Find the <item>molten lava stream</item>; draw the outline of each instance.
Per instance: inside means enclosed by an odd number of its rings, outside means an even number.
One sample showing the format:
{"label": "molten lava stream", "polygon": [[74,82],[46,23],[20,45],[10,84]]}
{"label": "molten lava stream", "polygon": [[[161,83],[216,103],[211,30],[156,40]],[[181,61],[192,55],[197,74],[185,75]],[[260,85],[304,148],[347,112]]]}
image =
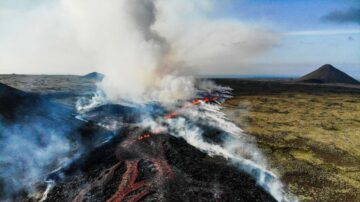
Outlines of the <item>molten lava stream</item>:
{"label": "molten lava stream", "polygon": [[[140,200],[151,192],[151,186],[155,184],[158,179],[168,177],[173,178],[174,174],[171,168],[164,158],[164,150],[163,145],[159,148],[162,157],[157,159],[152,159],[150,160],[153,164],[157,172],[156,176],[149,182],[142,181],[138,182],[135,182],[138,175],[138,166],[139,160],[126,161],[126,172],[123,174],[122,179],[117,192],[106,202],[121,202],[131,193],[143,188],[143,190],[127,199],[128,202],[135,202]],[[201,104],[201,102],[207,103],[217,101],[220,97],[207,98],[197,99],[191,102],[191,106]],[[145,133],[140,136],[129,144],[134,144],[138,141],[143,141],[156,135],[159,135],[156,133]],[[164,116],[167,120],[168,119],[174,118],[177,114],[176,110],[171,113]],[[190,106],[186,105],[181,108],[186,108]]]}
{"label": "molten lava stream", "polygon": [[[151,179],[143,180],[139,182],[136,182],[139,173],[139,165],[140,159],[130,160],[125,161],[126,166],[126,170],[122,177],[121,181],[115,194],[106,201],[109,202],[120,202],[124,201],[131,202],[136,202],[140,200],[144,197],[151,193],[153,188],[163,179],[170,177],[173,177],[173,172],[172,170],[164,158],[164,149],[162,143],[158,142],[160,146],[155,148],[160,150],[159,155],[154,158],[142,156],[141,160],[142,159],[147,160],[151,162],[155,168],[156,172],[155,176]],[[159,134],[153,133],[144,133],[131,142],[130,140],[129,146],[153,137]]]}
{"label": "molten lava stream", "polygon": [[[139,160],[126,161],[126,170],[122,177],[120,184],[117,191],[111,198],[106,201],[108,202],[121,202],[125,200],[125,198],[127,202],[136,202],[140,200],[147,195],[152,191],[151,189],[160,179],[168,177],[173,177],[173,172],[168,164],[165,160],[154,159],[150,160],[153,164],[157,172],[155,176],[152,180],[136,182],[138,175],[138,168]],[[139,190],[142,189],[139,193],[135,194],[130,197],[127,196],[134,192]],[[164,170],[165,167],[165,172]]]}
{"label": "molten lava stream", "polygon": [[77,195],[73,201],[74,202],[80,202],[84,201],[85,196],[92,188],[104,186],[103,185],[106,183],[113,177],[114,173],[118,170],[120,166],[123,162],[119,162],[113,166],[109,169],[108,169],[101,173],[97,180],[96,180],[94,184],[86,186],[85,188],[81,190],[79,194]]}
{"label": "molten lava stream", "polygon": [[[195,99],[192,101],[190,105],[185,105],[180,109],[188,108],[188,107],[201,104],[202,102],[206,103],[215,102],[219,100],[221,98],[218,96],[214,96],[216,97],[208,98],[209,97]],[[167,119],[171,119],[176,117],[178,112],[174,111],[170,113],[165,115],[164,118]]]}
{"label": "molten lava stream", "polygon": [[[155,139],[155,143],[159,145],[155,148],[160,151],[154,156],[144,154],[137,158],[129,160],[121,161],[116,164],[112,167],[102,172],[97,179],[92,184],[87,186],[83,189],[80,192],[75,198],[72,202],[79,202],[84,201],[85,195],[91,191],[94,188],[103,186],[110,181],[110,180],[118,170],[121,164],[125,162],[126,170],[123,174],[119,185],[116,192],[106,201],[109,202],[121,202],[125,201],[130,202],[136,202],[142,199],[146,196],[152,192],[156,191],[155,189],[159,182],[163,182],[163,180],[172,178],[174,176],[173,172],[171,168],[165,159],[164,152],[163,142]],[[155,170],[155,176],[149,179],[144,180],[137,182],[139,171],[139,163],[141,159],[145,160],[149,162],[154,166]],[[160,134],[154,133],[145,133],[132,140],[128,140],[128,142],[123,142],[122,145],[124,148],[131,147],[136,144]]]}
{"label": "molten lava stream", "polygon": [[134,202],[138,201],[148,194],[149,194],[150,190],[149,187],[149,183],[145,182],[146,181],[135,182],[138,175],[138,166],[139,160],[134,160],[130,161],[126,161],[126,170],[122,177],[121,182],[118,188],[118,190],[111,198],[106,201],[109,202],[120,202],[124,200],[126,196],[135,191],[141,188],[145,188],[143,190],[137,194],[136,194],[127,200],[129,202]]}

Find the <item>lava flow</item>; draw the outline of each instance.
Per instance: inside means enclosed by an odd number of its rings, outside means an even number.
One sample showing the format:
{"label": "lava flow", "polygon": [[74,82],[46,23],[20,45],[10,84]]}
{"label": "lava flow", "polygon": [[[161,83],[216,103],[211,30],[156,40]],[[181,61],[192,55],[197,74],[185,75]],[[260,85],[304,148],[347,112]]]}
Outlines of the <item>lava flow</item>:
{"label": "lava flow", "polygon": [[[193,100],[190,105],[188,104],[189,105],[184,105],[181,109],[190,107],[191,106],[198,105],[202,103],[202,102],[205,103],[219,102],[220,98],[219,96],[216,96],[212,97],[198,98]],[[176,117],[178,113],[175,111],[174,111],[170,113],[165,115],[164,118],[169,119],[174,118]]]}
{"label": "lava flow", "polygon": [[[174,174],[170,166],[165,159],[162,139],[154,137],[159,136],[163,134],[146,132],[137,136],[129,135],[127,139],[118,145],[117,156],[120,161],[110,168],[101,173],[95,182],[87,186],[80,191],[73,201],[74,202],[80,202],[85,200],[86,196],[92,189],[103,186],[109,182],[120,169],[121,165],[125,165],[125,171],[122,176],[116,192],[106,201],[109,202],[120,202],[124,201],[131,202],[137,202],[153,192],[156,192],[156,189],[161,183],[174,177]],[[149,163],[155,172],[153,176],[149,179],[138,180],[139,174],[139,162],[143,160]],[[220,97],[212,97],[210,98],[206,97],[193,100],[190,105],[185,105],[181,108],[185,108],[203,103],[216,102]],[[177,115],[176,111],[163,116],[168,119],[173,118]]]}
{"label": "lava flow", "polygon": [[[117,154],[118,159],[124,159],[126,160],[121,160],[113,166],[100,174],[95,182],[81,190],[79,194],[75,198],[72,202],[78,202],[85,201],[85,195],[93,189],[104,185],[108,183],[120,169],[123,164],[125,167],[125,171],[122,175],[121,180],[116,191],[106,202],[123,202],[121,201],[135,202],[142,199],[153,192],[156,192],[158,186],[167,180],[171,179],[174,175],[172,170],[165,159],[162,145],[163,143],[162,138],[151,138],[161,134],[144,133],[137,137],[133,137],[129,136],[128,139],[118,145]],[[139,180],[139,173],[141,169],[139,167],[140,161],[145,161],[149,165],[145,169],[153,170],[153,175],[149,178]]]}
{"label": "lava flow", "polygon": [[138,169],[139,160],[125,161],[126,166],[126,170],[122,177],[121,182],[116,193],[109,199],[108,198],[107,202],[120,202],[125,200],[128,195],[135,191],[139,191],[138,193],[131,196],[126,200],[129,202],[134,202],[138,201],[153,191],[151,189],[158,181],[162,180],[162,178],[166,177],[165,170],[169,177],[173,177],[173,173],[170,167],[165,160],[152,159],[151,161],[155,167],[157,173],[155,177],[150,181],[143,180],[137,182],[136,179],[137,179],[139,170]]}
{"label": "lava flow", "polygon": [[[56,185],[50,186],[51,192],[43,195],[44,201],[71,201],[75,202],[90,201],[124,202],[151,201],[192,201],[196,198],[200,201],[228,201],[234,199],[238,201],[252,201],[260,197],[266,201],[274,201],[271,195],[267,194],[263,188],[259,187],[255,179],[243,172],[239,172],[238,168],[229,166],[225,159],[221,158],[223,152],[227,152],[220,146],[222,138],[225,134],[222,128],[211,127],[207,128],[196,124],[187,113],[192,110],[196,110],[200,113],[212,107],[205,104],[218,104],[229,97],[225,90],[225,94],[217,93],[203,95],[199,94],[200,98],[187,102],[171,112],[160,106],[150,105],[143,108],[132,108],[119,105],[106,105],[95,108],[80,115],[89,121],[106,119],[111,121],[124,120],[124,127],[118,129],[112,134],[111,138],[75,159],[69,164],[49,174],[48,181],[53,181]],[[191,135],[205,147],[198,147],[185,135]],[[204,137],[199,133],[192,133],[198,129],[204,130]],[[206,154],[209,150],[209,155],[216,154],[210,157]],[[194,126],[190,130],[186,127]]]}

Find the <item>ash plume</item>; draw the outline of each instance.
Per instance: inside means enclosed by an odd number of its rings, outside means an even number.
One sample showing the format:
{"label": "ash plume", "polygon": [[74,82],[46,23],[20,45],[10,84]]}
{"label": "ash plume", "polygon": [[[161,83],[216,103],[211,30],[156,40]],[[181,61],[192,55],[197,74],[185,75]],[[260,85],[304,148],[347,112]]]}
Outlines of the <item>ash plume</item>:
{"label": "ash plume", "polygon": [[[158,101],[165,102],[171,102],[178,99],[189,99],[193,94],[190,89],[192,85],[191,80],[183,77],[192,74],[191,68],[204,68],[206,72],[206,66],[215,66],[214,62],[225,61],[231,58],[242,56],[243,59],[253,56],[272,46],[277,40],[276,34],[269,32],[240,23],[222,20],[210,21],[204,17],[213,4],[212,0],[201,3],[194,1],[187,2],[155,0],[127,1],[110,0],[104,5],[99,6],[99,2],[95,0],[89,1],[74,1],[64,0],[63,3],[69,15],[69,22],[79,26],[75,26],[76,31],[83,46],[95,53],[96,66],[106,76],[100,87],[107,93],[109,99],[113,101],[127,98],[134,102]],[[166,99],[164,99],[162,91],[164,86],[172,86],[172,91],[166,92]],[[188,18],[183,13],[192,17],[189,22],[183,19]],[[240,44],[249,40],[253,43]]]}
{"label": "ash plume", "polygon": [[[150,0],[131,1],[127,0],[109,0],[105,2],[97,0],[63,0],[44,3],[27,10],[9,9],[1,13],[0,25],[6,32],[0,33],[0,68],[9,73],[70,73],[81,73],[96,70],[107,75],[101,85],[111,100],[118,100],[127,97],[134,102],[141,100],[161,100],[157,94],[161,94],[164,80],[171,80],[179,75],[187,76],[195,74],[211,74],[222,72],[223,68],[238,66],[271,48],[279,42],[279,35],[265,28],[261,25],[249,24],[233,19],[212,19],[207,16],[217,12],[216,7],[221,7],[221,3],[211,0],[202,1]],[[183,92],[173,92],[170,97],[175,99],[191,97],[191,93]],[[188,85],[183,78],[172,84],[173,89],[181,90],[176,84]],[[162,101],[170,103],[171,99]],[[192,88],[190,84],[186,89]]]}

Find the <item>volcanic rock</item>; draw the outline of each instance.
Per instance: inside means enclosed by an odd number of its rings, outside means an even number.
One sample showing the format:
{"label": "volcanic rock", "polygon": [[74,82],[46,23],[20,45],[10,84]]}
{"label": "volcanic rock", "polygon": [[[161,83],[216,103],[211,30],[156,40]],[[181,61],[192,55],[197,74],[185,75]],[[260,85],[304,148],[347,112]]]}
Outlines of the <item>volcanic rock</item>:
{"label": "volcanic rock", "polygon": [[82,77],[84,78],[96,80],[102,80],[105,76],[106,75],[97,72],[94,72],[87,74],[83,76]]}
{"label": "volcanic rock", "polygon": [[94,141],[95,134],[104,137],[109,136],[109,132],[105,131],[100,127],[90,121],[86,122],[81,121],[75,118],[74,114],[74,110],[62,104],[52,102],[44,96],[34,93],[28,93],[0,83],[0,123],[11,124],[19,123],[24,124],[33,120],[38,119],[42,121],[42,124],[48,123],[65,125],[68,127],[73,128],[74,132],[84,138],[84,141]]}
{"label": "volcanic rock", "polygon": [[[13,120],[16,118],[17,112],[22,113],[20,112],[25,111],[26,106],[32,106],[37,105],[40,101],[39,97],[33,94],[27,93],[24,92],[6,85],[0,83],[0,118],[4,121],[9,120]],[[33,107],[31,107],[27,110],[29,110]]]}
{"label": "volcanic rock", "polygon": [[329,64],[325,64],[318,69],[302,77],[297,80],[298,82],[313,83],[332,83],[351,84],[360,84],[359,81],[356,80],[345,73],[336,68]]}
{"label": "volcanic rock", "polygon": [[0,120],[7,122],[26,122],[26,120],[30,120],[36,117],[42,117],[54,121],[62,121],[66,120],[73,119],[72,112],[73,114],[73,110],[67,106],[49,101],[46,97],[36,93],[28,93],[0,83]]}
{"label": "volcanic rock", "polygon": [[[260,186],[253,177],[243,172],[237,167],[232,165],[224,158],[220,156],[210,156],[187,143],[184,139],[176,138],[165,132],[154,133],[148,132],[148,129],[139,127],[135,125],[130,125],[121,129],[114,134],[103,131],[93,122],[96,114],[106,119],[106,114],[120,116],[125,113],[138,114],[138,110],[122,106],[108,105],[94,109],[85,114],[89,119],[85,124],[75,119],[72,115],[71,110],[67,110],[63,105],[51,102],[40,95],[23,92],[5,85],[0,85],[0,115],[13,122],[24,124],[35,118],[41,118],[41,124],[50,129],[55,125],[60,127],[65,125],[71,128],[65,135],[74,139],[74,145],[84,145],[79,150],[84,151],[77,157],[71,157],[71,162],[47,175],[46,182],[54,182],[54,187],[48,193],[46,201],[175,201],[276,201],[273,197]],[[36,199],[25,192],[21,194],[10,195],[10,201],[30,201]],[[220,132],[208,127],[206,131],[206,140],[217,143]],[[165,113],[155,105],[145,106],[153,114],[161,114]],[[45,183],[38,186],[41,191],[45,191]],[[5,197],[0,191],[0,199]],[[128,119],[124,116],[124,120]]]}
{"label": "volcanic rock", "polygon": [[50,180],[65,174],[67,177],[62,181],[58,181],[54,188],[50,191],[46,201],[215,201],[275,201],[275,199],[256,183],[254,179],[228,163],[226,159],[217,156],[211,157],[190,145],[184,139],[172,137],[168,134],[158,134],[140,141],[139,135],[148,133],[140,128],[129,128],[122,131],[111,141],[97,148],[80,158],[71,165],[51,175]]}
{"label": "volcanic rock", "polygon": [[[42,152],[40,149],[47,148],[51,146],[58,146],[64,144],[64,146],[69,143],[73,144],[73,151],[82,150],[82,151],[89,150],[109,139],[112,134],[104,130],[92,122],[84,122],[74,118],[73,109],[61,104],[52,102],[42,95],[22,91],[0,83],[0,138],[2,147],[11,148],[6,150],[0,149],[0,155],[2,158],[0,162],[0,197],[0,201],[29,201],[25,199],[29,190],[24,186],[13,185],[10,180],[17,180],[21,174],[17,171],[25,172],[30,168],[33,162],[31,160],[23,162],[24,157],[31,158],[33,157],[20,149],[24,147],[31,148],[34,150],[38,149]],[[49,163],[49,167],[42,162],[44,166],[40,168],[40,166],[34,168],[44,169],[45,174],[49,172],[58,166],[55,161]],[[14,155],[14,160],[3,160],[3,156],[11,156]],[[14,173],[10,176],[6,174],[7,170]],[[59,144],[54,144],[55,139]],[[13,149],[10,144],[14,144]],[[22,167],[17,167],[20,163]],[[23,146],[24,142],[28,145]]]}

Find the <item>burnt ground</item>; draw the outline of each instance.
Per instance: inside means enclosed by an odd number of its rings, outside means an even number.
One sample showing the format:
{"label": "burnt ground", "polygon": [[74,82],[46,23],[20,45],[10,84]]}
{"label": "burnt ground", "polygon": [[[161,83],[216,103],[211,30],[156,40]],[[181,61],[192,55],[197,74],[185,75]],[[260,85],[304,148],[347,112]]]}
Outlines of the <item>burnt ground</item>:
{"label": "burnt ground", "polygon": [[[260,188],[253,179],[246,174],[240,172],[237,168],[233,167],[224,159],[220,157],[210,157],[206,154],[187,144],[184,140],[175,138],[165,134],[161,134],[155,137],[138,143],[146,155],[141,155],[141,157],[134,157],[132,153],[128,155],[115,155],[116,151],[115,147],[123,147],[122,142],[130,136],[136,136],[139,129],[132,129],[129,131],[122,131],[123,136],[119,136],[111,142],[96,149],[90,153],[79,163],[65,171],[69,176],[65,181],[58,183],[50,193],[46,201],[71,201],[75,199],[83,189],[91,184],[96,185],[89,189],[82,201],[102,201],[109,200],[116,192],[126,171],[125,165],[124,161],[130,161],[139,160],[139,172],[136,181],[137,182],[154,180],[155,176],[153,158],[157,159],[161,158],[158,153],[152,157],[145,157],[155,151],[149,151],[147,147],[152,147],[151,150],[155,150],[164,149],[164,159],[170,167],[172,174],[156,180],[155,184],[151,185],[151,191],[140,200],[143,201],[276,201]],[[123,162],[109,180],[105,182],[100,180],[100,185],[98,180],[104,170],[111,168],[119,162]],[[141,189],[128,193],[127,200],[130,201]]]}
{"label": "burnt ground", "polygon": [[[358,85],[347,85],[305,84],[287,80],[278,80],[213,79],[219,84],[233,88],[234,98],[224,103],[226,114],[249,134],[257,138],[259,146],[268,157],[271,167],[276,169],[291,191],[303,201],[358,201],[358,160],[358,124],[360,120],[358,116],[360,89]],[[169,179],[167,173],[162,177],[157,177],[156,173],[167,168],[157,168],[158,161],[152,162],[153,159],[137,160],[128,155],[116,155],[116,148],[122,145],[129,131],[124,129],[112,142],[94,150],[64,170],[68,177],[58,183],[49,195],[49,201],[59,201],[70,200],[78,196],[83,189],[83,200],[100,201],[112,196],[121,187],[123,193],[127,185],[119,185],[128,165],[131,171],[134,166],[138,166],[139,172],[133,184],[140,186],[137,182],[146,179],[144,175],[161,183],[152,184],[148,190],[152,194],[147,194],[141,199],[149,201],[167,198],[175,201],[180,199],[192,201],[196,198],[207,200],[218,200],[220,196],[224,201],[236,199],[240,201],[252,201],[254,198],[259,201],[272,200],[270,196],[257,186],[252,178],[232,167],[221,157],[210,157],[187,144],[183,140],[162,134],[159,139],[164,148],[161,160],[165,159],[173,172],[173,177]],[[94,81],[83,82],[83,78],[72,76],[38,76],[34,77],[17,75],[15,80],[11,75],[0,76],[0,81],[27,92],[16,91],[16,99],[1,98],[0,102],[7,104],[11,108],[2,106],[1,113],[11,119],[14,114],[9,108],[21,109],[28,104],[41,103],[43,99],[72,106],[77,98],[88,94],[89,90],[94,89]],[[88,140],[100,129],[90,123],[80,129],[85,136],[83,140]],[[18,196],[16,201],[31,201],[36,198],[27,198],[25,193]],[[130,200],[142,190],[136,190],[124,199]],[[111,179],[106,172],[114,171]],[[153,139],[140,144],[152,144]],[[123,159],[131,160],[129,165]],[[39,190],[45,190],[44,183]],[[130,131],[139,131],[132,128]],[[42,99],[37,99],[41,95]],[[26,82],[21,81],[25,78]]]}
{"label": "burnt ground", "polygon": [[[52,102],[51,98],[34,92],[24,92],[1,84],[1,94],[2,106],[0,113],[3,121],[9,123],[24,123],[34,116],[49,120],[53,123],[72,125],[69,136],[78,136],[74,140],[76,144],[86,144],[86,152],[64,168],[48,176],[46,180],[53,180],[57,182],[55,186],[50,192],[46,201],[276,201],[257,184],[254,179],[237,168],[232,166],[222,157],[211,157],[191,146],[184,141],[166,134],[149,134],[143,129],[130,127],[118,132],[112,140],[96,148],[91,139],[97,139],[97,135],[106,136],[107,132],[90,122],[82,123],[73,118],[73,110],[57,102],[58,97],[54,99],[57,103]],[[24,190],[10,196],[10,201],[37,201],[41,198],[39,194],[30,194]],[[46,183],[39,182],[35,186],[41,191],[45,191]],[[6,194],[0,189],[2,200]],[[1,186],[7,183],[1,179]],[[45,103],[47,107],[42,107]]]}
{"label": "burnt ground", "polygon": [[323,95],[327,93],[344,94],[360,94],[360,85],[338,84],[316,84],[296,82],[293,80],[266,80],[244,79],[211,79],[219,85],[228,86],[233,89],[233,94],[237,96],[243,96],[250,95],[248,96],[261,95],[272,95],[290,93],[298,93],[319,94]]}

